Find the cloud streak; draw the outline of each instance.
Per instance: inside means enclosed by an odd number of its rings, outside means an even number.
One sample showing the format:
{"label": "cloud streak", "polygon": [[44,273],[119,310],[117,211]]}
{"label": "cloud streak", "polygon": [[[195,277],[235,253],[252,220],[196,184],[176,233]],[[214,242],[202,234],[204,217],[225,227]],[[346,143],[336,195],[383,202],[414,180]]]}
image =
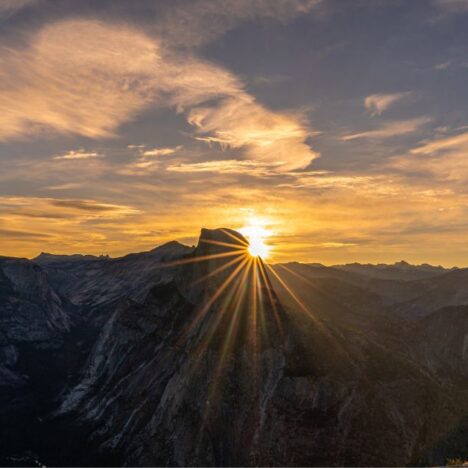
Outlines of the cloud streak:
{"label": "cloud streak", "polygon": [[159,36],[171,46],[198,47],[211,41],[235,28],[239,23],[262,19],[287,22],[300,15],[307,14],[320,4],[322,0],[191,0],[187,1],[177,1],[171,2],[170,6],[159,12],[160,18],[155,28]]}
{"label": "cloud streak", "polygon": [[267,175],[272,173],[272,167],[258,162],[246,160],[219,160],[217,161],[209,161],[197,163],[183,163],[167,166],[166,170],[170,172],[187,173],[200,173],[209,172],[232,174],[236,174]]}
{"label": "cloud streak", "polygon": [[[461,184],[464,188],[468,180],[468,162],[467,158],[468,148],[468,132],[464,132],[459,134],[427,141],[412,149],[409,154],[392,159],[391,166],[405,173],[423,174],[430,175],[432,184],[448,182]],[[455,189],[455,185],[450,185],[451,190]]]}
{"label": "cloud streak", "polygon": [[401,93],[385,94],[373,94],[366,97],[364,101],[365,108],[373,115],[380,115],[387,110],[396,103],[401,100],[410,95],[412,93],[406,92]]}
{"label": "cloud streak", "polygon": [[[223,147],[243,149],[248,159],[279,162],[285,170],[302,167],[318,156],[305,142],[309,135],[305,118],[299,113],[268,110],[245,90],[245,84],[226,69],[203,60],[164,48],[161,42],[127,26],[107,24],[92,20],[66,20],[46,26],[34,38],[28,49],[8,51],[0,62],[0,141],[35,133],[54,132],[66,134],[77,134],[92,138],[106,138],[114,136],[119,125],[130,120],[149,106],[169,106],[186,115],[188,122],[195,128],[198,138],[209,143],[218,143]],[[84,159],[92,157],[90,153],[76,152],[57,157],[57,159]],[[169,149],[148,150],[144,156],[160,156]]]}
{"label": "cloud streak", "polygon": [[65,134],[72,133],[92,138],[101,138],[113,136],[118,126],[132,118],[154,100],[154,78],[150,71],[158,60],[158,49],[156,44],[148,38],[125,26],[109,27],[97,21],[89,20],[68,20],[45,26],[34,38],[28,48],[6,51],[0,62],[0,139],[4,140],[30,134],[51,131]]}
{"label": "cloud streak", "polygon": [[56,160],[74,160],[87,159],[98,158],[103,157],[103,156],[96,152],[88,152],[84,150],[80,150],[74,151],[72,150],[68,152],[61,155],[54,156],[53,159]]}
{"label": "cloud streak", "polygon": [[341,137],[341,140],[348,141],[365,138],[372,139],[385,139],[402,135],[405,135],[416,132],[431,121],[431,119],[427,117],[420,117],[412,119],[395,121],[389,121],[382,124],[377,128],[369,131],[348,134]]}
{"label": "cloud streak", "polygon": [[142,156],[145,157],[152,157],[167,156],[172,155],[182,149],[182,145],[180,145],[176,147],[172,147],[156,148],[152,149],[143,151]]}

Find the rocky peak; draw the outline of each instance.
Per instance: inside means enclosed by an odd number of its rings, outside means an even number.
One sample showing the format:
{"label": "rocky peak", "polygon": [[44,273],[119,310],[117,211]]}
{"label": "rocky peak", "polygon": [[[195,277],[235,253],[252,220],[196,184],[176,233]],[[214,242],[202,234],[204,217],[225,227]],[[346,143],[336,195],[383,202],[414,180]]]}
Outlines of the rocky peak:
{"label": "rocky peak", "polygon": [[226,228],[208,229],[202,227],[196,251],[197,255],[205,255],[228,252],[248,247],[248,241],[238,232],[234,230]]}
{"label": "rocky peak", "polygon": [[242,265],[246,264],[248,242],[241,234],[231,229],[226,228],[210,229],[203,228],[200,233],[198,244],[191,254],[185,258],[186,263],[182,264],[181,273],[179,277],[179,286],[186,296],[194,300],[199,300],[200,295],[211,294],[225,281],[233,274],[235,269]]}

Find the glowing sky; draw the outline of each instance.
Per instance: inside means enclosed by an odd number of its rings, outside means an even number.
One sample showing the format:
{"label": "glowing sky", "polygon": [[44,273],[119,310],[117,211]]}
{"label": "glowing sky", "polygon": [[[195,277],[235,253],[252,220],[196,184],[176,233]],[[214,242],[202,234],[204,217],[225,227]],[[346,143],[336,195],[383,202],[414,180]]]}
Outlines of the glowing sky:
{"label": "glowing sky", "polygon": [[171,239],[194,243],[201,227],[243,228],[253,218],[271,233],[272,259],[329,263],[409,261],[468,266],[468,0],[169,0],[0,0],[0,254],[33,257],[41,251],[119,255],[152,248]]}

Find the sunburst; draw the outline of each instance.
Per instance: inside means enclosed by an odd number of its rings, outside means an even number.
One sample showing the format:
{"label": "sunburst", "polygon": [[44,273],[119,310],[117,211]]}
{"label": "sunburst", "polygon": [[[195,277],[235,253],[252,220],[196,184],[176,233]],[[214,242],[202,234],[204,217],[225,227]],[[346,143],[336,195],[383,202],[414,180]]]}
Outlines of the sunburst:
{"label": "sunburst", "polygon": [[[197,330],[204,329],[203,337],[199,342],[197,350],[198,359],[194,359],[192,372],[202,364],[205,353],[214,342],[223,343],[218,347],[217,364],[214,378],[218,379],[223,372],[230,350],[235,349],[234,344],[240,335],[252,353],[254,366],[263,343],[269,340],[268,333],[273,329],[282,334],[284,322],[281,316],[284,312],[281,308],[272,284],[272,280],[288,294],[303,313],[308,316],[320,327],[319,321],[280,273],[280,269],[265,263],[272,251],[268,241],[274,234],[259,220],[249,220],[248,224],[239,230],[241,235],[232,230],[221,229],[216,239],[200,237],[200,255],[165,263],[162,267],[182,267],[193,268],[199,266],[198,270],[187,275],[196,278],[190,283],[202,294],[190,322],[186,323],[177,343],[182,347],[189,337],[198,336]],[[212,249],[203,248],[204,244],[212,245]]]}

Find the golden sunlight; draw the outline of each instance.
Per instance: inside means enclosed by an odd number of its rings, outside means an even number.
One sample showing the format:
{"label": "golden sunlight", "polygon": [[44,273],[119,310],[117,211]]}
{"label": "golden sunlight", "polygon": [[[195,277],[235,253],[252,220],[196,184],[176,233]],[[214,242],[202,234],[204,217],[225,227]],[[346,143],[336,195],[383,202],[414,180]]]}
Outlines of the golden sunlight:
{"label": "golden sunlight", "polygon": [[265,241],[270,235],[271,237],[271,232],[264,227],[264,223],[260,219],[250,220],[249,225],[239,230],[247,239],[249,243],[248,251],[251,256],[255,257],[259,257],[265,259],[269,257],[271,250],[271,246]]}

